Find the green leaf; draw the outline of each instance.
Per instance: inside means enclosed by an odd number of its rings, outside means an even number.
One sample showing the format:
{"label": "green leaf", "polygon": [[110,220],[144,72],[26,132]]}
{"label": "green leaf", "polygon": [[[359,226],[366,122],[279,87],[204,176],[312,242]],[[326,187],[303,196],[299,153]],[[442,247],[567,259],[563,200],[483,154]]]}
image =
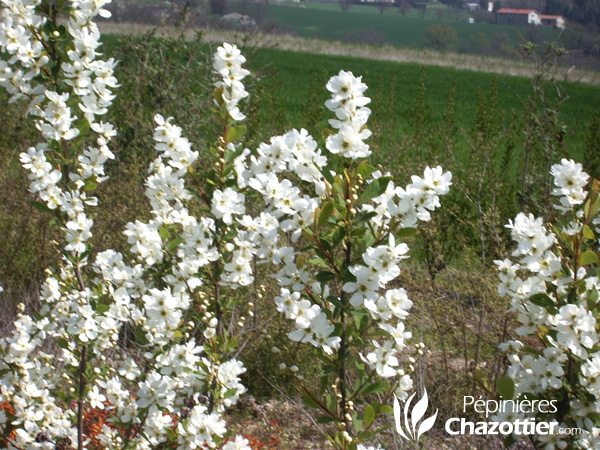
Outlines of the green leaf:
{"label": "green leaf", "polygon": [[373,211],[360,211],[356,216],[354,222],[357,224],[364,223],[370,221],[373,217],[377,216],[377,212]]}
{"label": "green leaf", "polygon": [[510,447],[517,442],[513,434],[509,434],[511,435],[507,435],[503,442],[505,448],[509,448]]}
{"label": "green leaf", "polygon": [[159,235],[163,240],[167,240],[170,236],[170,234],[168,228],[164,226],[160,226],[158,231]]}
{"label": "green leaf", "polygon": [[307,406],[311,408],[316,408],[320,409],[321,407],[318,403],[308,396],[304,395],[303,397],[302,395],[302,402]]}
{"label": "green leaf", "polygon": [[214,97],[216,101],[219,106],[223,106],[224,102],[223,97],[224,88],[225,87],[221,86],[214,89]]}
{"label": "green leaf", "polygon": [[84,190],[87,191],[94,191],[96,188],[97,190],[97,184],[90,180],[86,180],[85,184],[84,185]]}
{"label": "green leaf", "polygon": [[338,297],[331,296],[327,296],[327,301],[334,305],[336,307],[343,310],[344,306],[343,304]]}
{"label": "green leaf", "polygon": [[365,309],[356,309],[351,311],[353,316],[355,327],[360,334],[365,330],[368,325],[369,314],[367,313]]}
{"label": "green leaf", "polygon": [[592,187],[590,191],[589,197],[584,206],[585,218],[589,220],[589,219],[593,218],[600,209],[600,180],[593,180]]}
{"label": "green leaf", "polygon": [[45,203],[38,201],[30,201],[29,204],[36,209],[41,212],[47,212],[52,211]]}
{"label": "green leaf", "polygon": [[540,351],[531,347],[524,347],[520,349],[521,351],[521,352],[538,356],[543,356],[543,353]]}
{"label": "green leaf", "polygon": [[[329,385],[329,376],[326,374],[325,374],[320,377],[320,394],[322,395],[327,389]],[[325,368],[323,368],[321,373],[325,373]],[[330,373],[332,372],[327,372]]]}
{"label": "green leaf", "polygon": [[594,239],[594,234],[593,232],[588,225],[584,225],[583,228],[583,234],[584,238],[589,239]]}
{"label": "green leaf", "polygon": [[376,167],[370,166],[367,162],[363,160],[359,166],[357,167],[356,172],[357,175],[361,175],[364,180],[366,180],[372,173],[376,171]]}
{"label": "green leaf", "polygon": [[510,377],[506,376],[502,376],[498,378],[496,385],[499,395],[501,395],[504,400],[509,400],[513,398],[515,390],[515,385],[513,381]]}
{"label": "green leaf", "polygon": [[332,239],[332,248],[336,247],[342,242],[346,235],[346,230],[342,227],[338,227],[333,234]]}
{"label": "green leaf", "polygon": [[332,280],[336,278],[336,274],[332,272],[326,271],[320,271],[316,276],[317,281],[321,283],[325,283]]}
{"label": "green leaf", "polygon": [[586,250],[585,252],[581,254],[579,261],[579,264],[582,266],[598,263],[599,259],[596,253],[591,250]]}
{"label": "green leaf", "polygon": [[168,242],[167,246],[167,250],[170,251],[174,251],[184,240],[183,238],[179,237]]}
{"label": "green leaf", "polygon": [[229,130],[228,130],[226,138],[227,138],[227,142],[235,142],[242,138],[246,132],[246,128],[241,125],[230,128]]}
{"label": "green leaf", "polygon": [[313,215],[313,221],[315,225],[315,234],[319,235],[318,234],[318,229],[320,221],[321,208],[318,206],[316,207],[315,207]]}
{"label": "green leaf", "polygon": [[326,424],[334,422],[338,421],[337,420],[336,418],[326,415],[325,415],[318,417],[316,421],[320,424]]}
{"label": "green leaf", "polygon": [[176,434],[175,433],[172,429],[166,428],[166,433],[167,439],[171,442],[175,441],[177,438]]}
{"label": "green leaf", "polygon": [[332,214],[334,209],[334,206],[333,201],[330,200],[327,202],[322,206],[320,214],[318,220],[318,226],[320,227],[325,225]]}
{"label": "green leaf", "polygon": [[363,421],[361,420],[355,415],[355,416],[352,422],[354,429],[356,433],[361,433],[361,432],[363,429]]}
{"label": "green leaf", "polygon": [[365,441],[369,439],[373,436],[373,432],[367,430],[365,431],[364,431],[359,434],[359,438],[361,441]]}
{"label": "green leaf", "polygon": [[[313,258],[308,261],[311,264],[320,267],[328,268],[329,266],[325,260],[323,258],[317,257],[318,258]],[[308,249],[304,249],[301,251],[305,252],[313,248],[306,248]]]}
{"label": "green leaf", "polygon": [[556,305],[554,301],[549,296],[545,294],[539,293],[540,294],[536,294],[529,298],[529,301],[534,304],[538,306],[542,307],[546,309],[552,308],[555,309]]}
{"label": "green leaf", "polygon": [[417,229],[413,227],[405,227],[407,228],[402,228],[396,232],[396,236],[399,237],[406,237],[414,235],[417,231]]}
{"label": "green leaf", "polygon": [[380,413],[383,414],[388,414],[393,412],[393,408],[391,406],[387,405],[382,405],[380,409]]}
{"label": "green leaf", "polygon": [[364,423],[367,428],[372,424],[375,419],[375,413],[374,409],[371,405],[367,405],[365,408],[364,413]]}
{"label": "green leaf", "polygon": [[594,290],[596,289],[589,291],[589,295],[588,297],[592,305],[592,306],[591,310],[595,304],[598,302],[599,294],[598,290]]}
{"label": "green leaf", "polygon": [[372,181],[366,188],[360,196],[358,201],[362,204],[367,202],[374,198],[379,196],[383,194],[386,190],[389,183],[391,179],[390,177],[382,177]]}
{"label": "green leaf", "polygon": [[335,181],[332,174],[330,169],[326,167],[321,172],[326,181],[331,185],[332,185],[336,182]]}
{"label": "green leaf", "polygon": [[147,336],[146,338],[146,333],[140,328],[139,327],[136,331],[136,343],[141,344],[139,345],[144,345],[148,343]]}
{"label": "green leaf", "polygon": [[326,397],[325,402],[327,407],[330,412],[334,412],[337,411],[337,404],[338,400],[336,396],[335,396],[331,394]]}
{"label": "green leaf", "polygon": [[477,383],[478,384],[488,392],[492,392],[491,384],[490,383],[489,379],[486,375],[481,369],[477,368],[474,375],[474,378]]}
{"label": "green leaf", "polygon": [[373,383],[366,385],[360,392],[362,395],[375,394],[386,392],[389,387],[389,384],[385,382],[375,382],[377,383]]}
{"label": "green leaf", "polygon": [[96,309],[95,307],[95,312],[98,314],[103,314],[109,311],[110,307],[109,305],[101,304],[102,305],[97,305]]}
{"label": "green leaf", "polygon": [[226,399],[234,396],[238,391],[236,388],[230,388],[224,393],[223,398]]}

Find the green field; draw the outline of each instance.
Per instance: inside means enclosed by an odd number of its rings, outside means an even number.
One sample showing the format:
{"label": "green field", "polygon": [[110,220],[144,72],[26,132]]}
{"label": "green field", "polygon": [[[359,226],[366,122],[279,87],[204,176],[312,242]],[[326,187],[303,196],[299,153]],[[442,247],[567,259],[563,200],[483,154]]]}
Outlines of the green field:
{"label": "green field", "polygon": [[[467,43],[482,36],[490,37],[495,36],[496,40],[511,40],[516,41],[515,28],[486,23],[465,23],[463,19],[471,15],[462,11],[453,12],[443,8],[426,10],[422,18],[415,9],[409,11],[404,18],[395,8],[384,9],[383,15],[376,6],[353,5],[348,12],[343,12],[338,3],[321,3],[303,2],[290,4],[271,4],[266,17],[276,26],[275,30],[294,32],[303,37],[312,37],[333,40],[347,40],[357,33],[372,32],[392,45],[402,47],[421,48],[425,35],[426,28],[433,24],[446,22],[450,23],[457,33],[459,41]],[[530,29],[523,27],[516,30],[529,39],[549,40],[556,35],[554,30],[547,28]],[[257,4],[247,4],[236,8],[256,17]]]}
{"label": "green field", "polygon": [[[253,99],[257,114],[253,124],[255,143],[293,128],[306,128],[317,137],[327,132],[327,113],[323,105],[327,95],[325,84],[328,78],[342,70],[351,71],[356,75],[360,75],[369,87],[367,94],[371,98],[373,143],[379,149],[384,160],[401,150],[409,157],[416,151],[406,142],[414,138],[414,124],[411,119],[414,112],[421,73],[424,73],[425,89],[424,96],[425,124],[429,133],[435,134],[440,126],[447,108],[447,98],[454,82],[456,87],[453,105],[456,128],[453,151],[459,159],[467,158],[472,149],[470,134],[476,124],[479,96],[488,97],[493,80],[497,81],[497,125],[506,132],[516,133],[525,120],[525,103],[533,91],[532,80],[527,78],[431,66],[423,67],[416,64],[388,62],[338,56],[329,56],[273,49],[248,47],[243,49],[248,58],[247,66],[253,73],[260,74]],[[564,155],[581,158],[593,116],[600,111],[600,86],[572,83],[562,83],[564,101],[561,105],[559,119],[566,128],[563,150]],[[119,69],[136,71],[136,61],[127,59],[131,56],[122,50],[129,38],[105,35],[107,53],[123,61]],[[166,111],[159,111],[166,115],[170,114],[183,123],[192,120],[187,109],[175,105],[165,104]],[[188,43],[186,52],[205,54],[210,51],[208,46]],[[189,56],[179,52],[180,47],[174,45],[169,56],[183,64]],[[517,153],[521,152],[522,140],[520,136],[514,141]],[[557,91],[551,87],[549,94],[551,99]],[[120,79],[127,79],[128,74],[121,74]],[[200,75],[191,73],[192,79]]]}
{"label": "green field", "polygon": [[[274,94],[279,100],[289,126],[301,127],[307,98],[311,95],[310,79],[314,75],[324,81],[341,70],[347,70],[362,76],[369,89],[366,93],[374,99],[370,106],[375,117],[383,117],[390,109],[394,111],[395,127],[399,137],[402,133],[410,133],[409,124],[405,117],[409,114],[416,97],[421,69],[420,65],[376,61],[343,57],[321,56],[307,53],[260,49],[254,55],[251,61],[253,68],[270,67],[277,70],[277,83],[274,88]],[[459,127],[468,130],[474,126],[478,91],[488,93],[493,78],[498,79],[498,108],[506,117],[513,112],[518,116],[522,114],[524,109],[523,102],[532,90],[532,81],[528,78],[495,75],[485,73],[429,66],[425,70],[426,91],[425,96],[431,115],[431,123],[439,123],[445,111],[448,93],[455,79],[456,83],[455,115]],[[567,144],[576,154],[593,115],[600,110],[600,87],[580,84],[567,83],[565,87],[569,98],[562,106],[562,116],[568,128]],[[324,86],[320,87],[319,95],[323,102],[327,95]],[[394,99],[389,96],[391,91],[395,91]]]}

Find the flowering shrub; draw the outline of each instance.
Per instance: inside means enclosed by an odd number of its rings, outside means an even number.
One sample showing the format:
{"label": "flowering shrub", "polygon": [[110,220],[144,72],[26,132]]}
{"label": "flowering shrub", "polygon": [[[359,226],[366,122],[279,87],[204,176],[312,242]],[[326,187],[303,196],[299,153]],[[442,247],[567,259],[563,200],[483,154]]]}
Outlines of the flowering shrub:
{"label": "flowering shrub", "polygon": [[[521,213],[507,225],[517,246],[512,255],[516,260],[495,261],[501,274],[500,293],[511,298],[511,311],[515,311],[520,325],[515,331],[519,338],[504,343],[501,348],[507,353],[510,364],[508,372],[514,383],[514,398],[551,401],[555,408],[543,408],[549,412],[536,414],[536,419],[551,419],[559,422],[560,427],[577,427],[584,430],[584,434],[572,436],[557,433],[537,436],[536,446],[547,450],[573,448],[591,449],[600,447],[600,351],[597,330],[600,311],[598,304],[600,284],[598,280],[599,257],[598,236],[600,229],[600,184],[596,179],[586,191],[589,177],[578,163],[564,159],[560,163],[552,166],[551,173],[554,178],[554,188],[551,193],[560,200],[555,206],[561,216],[556,225],[545,225],[543,219]],[[513,421],[521,413],[507,411]],[[511,397],[513,388],[509,386],[506,397]],[[497,420],[509,420],[503,416]]]}
{"label": "flowering shrub", "polygon": [[[408,246],[399,240],[413,233],[418,222],[429,220],[431,211],[439,206],[439,196],[448,193],[451,176],[440,168],[426,168],[423,178],[413,175],[412,183],[404,188],[395,185],[390,176],[374,169],[364,160],[371,154],[366,140],[371,134],[365,126],[371,111],[366,107],[370,100],[364,96],[366,85],[352,74],[342,71],[328,81],[327,88],[332,95],[325,105],[336,115],[329,123],[337,131],[326,139],[326,147],[332,155],[327,162],[323,155],[314,166],[321,170],[313,180],[314,194],[307,201],[313,211],[292,234],[292,242],[302,236],[305,245],[301,253],[288,246],[278,248],[273,261],[282,267],[275,277],[282,290],[275,300],[278,310],[294,322],[295,330],[289,333],[290,340],[312,345],[322,364],[320,388],[316,391],[297,376],[305,404],[321,410],[320,423],[334,423],[336,431],[328,437],[335,448],[357,449],[378,431],[374,426],[376,418],[392,409],[375,401],[359,410],[358,406],[370,394],[382,394],[386,400],[393,394],[405,399],[412,386],[410,369],[401,364],[399,356],[411,334],[405,328],[404,321],[412,304],[403,288],[387,288],[400,273],[399,265],[408,255]],[[293,154],[294,146],[288,144],[286,154]],[[296,374],[299,369],[294,366],[289,369]],[[301,178],[307,174],[296,170]],[[269,175],[277,183],[275,175]]]}
{"label": "flowering shrub", "polygon": [[[439,196],[448,192],[451,176],[440,168],[429,169],[403,189],[364,161],[370,154],[366,124],[370,112],[361,79],[343,71],[326,85],[333,97],[325,104],[336,116],[329,122],[336,131],[326,141],[327,157],[306,130],[294,130],[260,145],[254,153],[240,144],[245,131],[240,103],[248,95],[242,82],[249,72],[241,66],[246,61],[236,47],[225,43],[214,56],[215,114],[220,130],[216,145],[208,151],[213,163],[208,173],[198,174],[194,164],[201,156],[172,121],[156,114],[154,140],[158,156],[150,166],[145,190],[152,209],[150,220],[128,223],[125,232],[134,263],[112,249],[92,253],[91,244],[96,185],[105,180],[104,163],[113,157],[109,145],[117,130],[99,119],[107,113],[118,85],[113,73],[116,62],[100,60],[100,34],[92,19],[99,14],[107,17],[106,0],[64,2],[1,0],[6,7],[0,27],[0,47],[10,58],[0,62],[0,83],[11,95],[11,101],[29,100],[29,113],[45,141],[21,154],[22,166],[29,171],[30,190],[41,199],[34,206],[53,215],[64,233],[64,256],[58,273],[49,273],[40,293],[42,308],[30,315],[21,310],[11,335],[0,340],[0,427],[7,448],[193,448],[250,449],[249,439],[228,433],[222,415],[246,391],[239,378],[246,368],[232,355],[251,310],[257,266],[270,267],[281,290],[275,305],[296,327],[289,335],[292,341],[311,344],[323,363],[319,391],[304,385],[297,374],[306,404],[322,409],[321,422],[336,425],[329,441],[339,448],[356,450],[374,435],[375,418],[391,409],[376,402],[356,410],[368,394],[405,397],[413,382],[398,357],[410,336],[403,323],[412,304],[403,288],[387,288],[398,277],[400,260],[407,258],[408,246],[400,241],[439,206]],[[68,15],[67,25],[59,25],[63,13]]]}
{"label": "flowering shrub", "polygon": [[[108,1],[34,2],[6,1],[0,33],[0,48],[11,57],[0,63],[0,83],[11,95],[11,100],[28,99],[30,114],[45,141],[21,154],[21,163],[30,173],[30,190],[42,200],[34,205],[54,215],[64,233],[64,256],[59,274],[50,274],[41,288],[41,308],[32,315],[19,314],[12,335],[0,340],[1,398],[3,406],[0,421],[8,448],[152,448],[161,445],[177,448],[218,447],[225,449],[248,449],[248,441],[241,437],[229,438],[221,415],[245,390],[239,378],[244,366],[229,354],[236,341],[223,329],[222,314],[231,309],[231,298],[221,299],[221,277],[226,286],[246,285],[248,279],[226,279],[231,270],[221,264],[220,248],[228,218],[214,210],[215,222],[208,218],[197,221],[187,213],[184,202],[192,199],[181,179],[198,156],[177,128],[157,115],[156,148],[162,154],[153,164],[146,191],[154,210],[150,223],[134,222],[125,232],[138,263],[129,267],[121,254],[109,249],[99,253],[91,261],[89,240],[94,219],[88,210],[98,203],[92,192],[106,177],[103,164],[113,156],[108,147],[116,132],[112,126],[99,120],[108,110],[114,97],[111,90],[118,87],[113,71],[116,62],[99,60],[99,32],[92,20],[96,14],[108,15],[102,8]],[[227,112],[240,94],[236,81],[244,75],[242,68],[234,75],[228,74]],[[125,335],[134,334],[137,355],[123,349]],[[188,317],[192,306],[204,311],[198,328]],[[68,12],[68,24],[59,26],[58,18]]]}

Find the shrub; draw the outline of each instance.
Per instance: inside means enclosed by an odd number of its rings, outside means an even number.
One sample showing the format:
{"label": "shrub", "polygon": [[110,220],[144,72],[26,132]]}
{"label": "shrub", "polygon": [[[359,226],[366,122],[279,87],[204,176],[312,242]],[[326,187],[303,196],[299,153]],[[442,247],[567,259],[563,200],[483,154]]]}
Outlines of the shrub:
{"label": "shrub", "polygon": [[447,23],[443,23],[441,24],[434,24],[427,28],[425,32],[425,37],[423,42],[423,46],[429,48],[441,51],[446,51],[451,49],[458,40],[458,35],[452,26]]}
{"label": "shrub", "polygon": [[[600,182],[594,180],[588,191],[584,190],[590,178],[576,162],[564,159],[550,169],[555,184],[551,194],[558,197],[559,203],[554,206],[560,213],[560,217],[545,225],[544,219],[521,213],[507,225],[517,246],[512,255],[515,259],[496,261],[500,272],[500,292],[511,299],[511,312],[516,312],[520,325],[514,331],[517,336],[500,347],[507,353],[510,364],[508,372],[515,386],[500,392],[508,399],[547,401],[548,408],[534,408],[531,415],[537,420],[553,420],[561,428],[581,428],[584,434],[573,435],[556,433],[535,436],[537,448],[598,448],[600,444],[600,359],[597,330],[597,324],[600,311],[598,304],[600,285],[598,281],[599,251],[597,235],[600,231]],[[493,418],[499,421],[525,419],[524,413],[510,410]]]}

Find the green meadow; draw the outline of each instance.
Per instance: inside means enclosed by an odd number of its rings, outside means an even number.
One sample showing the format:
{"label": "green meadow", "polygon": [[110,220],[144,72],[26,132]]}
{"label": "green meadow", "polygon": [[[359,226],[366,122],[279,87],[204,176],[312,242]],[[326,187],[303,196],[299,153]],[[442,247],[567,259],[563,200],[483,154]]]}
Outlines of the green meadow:
{"label": "green meadow", "polygon": [[[270,4],[266,13],[266,19],[275,25],[275,29],[295,33],[303,37],[311,37],[329,40],[347,40],[357,33],[374,33],[391,45],[402,47],[421,48],[427,28],[433,24],[448,22],[457,33],[459,41],[467,42],[484,37],[489,38],[494,36],[497,41],[502,36],[500,40],[517,41],[515,30],[529,39],[550,39],[556,35],[554,30],[546,28],[531,29],[510,27],[487,23],[466,23],[464,19],[473,15],[462,11],[453,12],[445,8],[428,9],[421,13],[413,9],[409,10],[405,17],[395,8],[386,8],[382,14],[377,6],[353,5],[344,13],[338,3],[324,3],[304,2],[288,4]],[[256,17],[256,8],[262,7],[251,3],[234,7]]]}
{"label": "green meadow", "polygon": [[[322,56],[306,53],[265,49],[260,49],[254,53],[250,62],[253,69],[265,68],[274,70],[275,82],[272,89],[273,96],[277,98],[285,114],[286,126],[301,127],[306,113],[307,99],[313,95],[323,101],[328,96],[323,86],[316,86],[308,81],[315,79],[324,82],[331,76],[342,70],[352,71],[355,75],[361,75],[370,89],[366,92],[373,100],[370,106],[376,119],[384,119],[394,116],[394,128],[398,135],[411,132],[408,118],[415,102],[422,70],[425,78],[425,101],[431,124],[439,123],[443,117],[451,87],[456,81],[455,106],[455,118],[460,129],[469,130],[474,126],[477,110],[478,92],[488,94],[493,78],[498,82],[498,106],[503,122],[509,121],[511,114],[518,118],[524,113],[524,103],[532,91],[532,79],[431,66],[424,67],[414,64],[385,62],[344,57]],[[568,132],[566,137],[567,147],[576,155],[592,118],[600,109],[600,87],[582,84],[565,83],[564,88],[568,97],[561,106],[561,116],[567,127]],[[319,92],[310,92],[318,88]]]}

